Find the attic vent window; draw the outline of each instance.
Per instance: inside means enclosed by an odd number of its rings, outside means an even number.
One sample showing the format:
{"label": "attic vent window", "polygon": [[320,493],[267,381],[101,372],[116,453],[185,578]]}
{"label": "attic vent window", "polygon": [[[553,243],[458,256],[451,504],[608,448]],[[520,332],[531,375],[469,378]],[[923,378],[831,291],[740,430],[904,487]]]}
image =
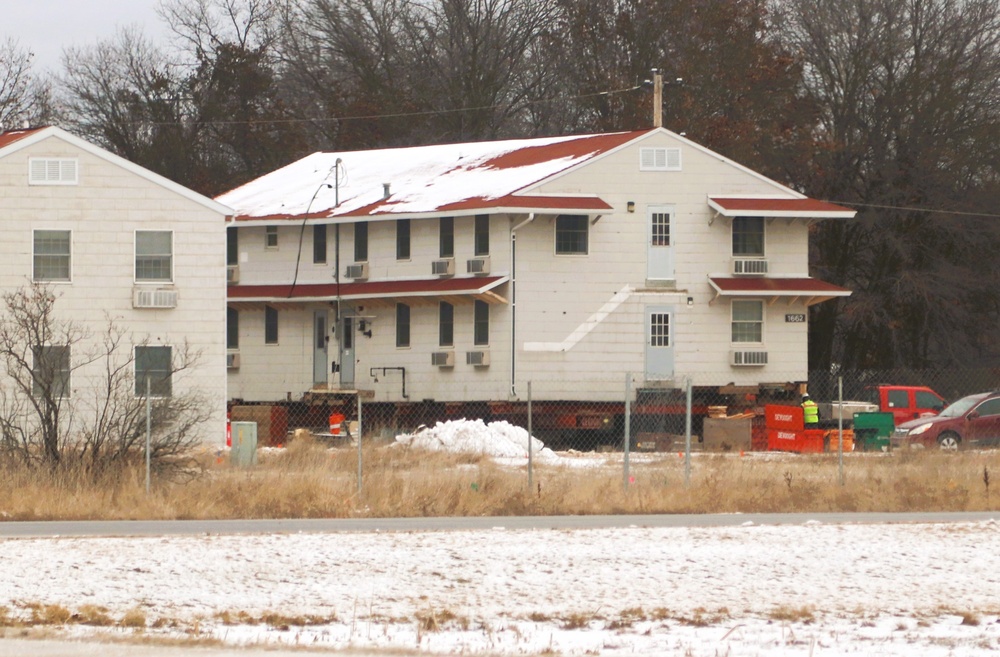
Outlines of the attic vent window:
{"label": "attic vent window", "polygon": [[29,158],[29,185],[78,185],[78,161],[74,158]]}
{"label": "attic vent window", "polygon": [[681,171],[681,150],[678,148],[640,148],[640,171]]}

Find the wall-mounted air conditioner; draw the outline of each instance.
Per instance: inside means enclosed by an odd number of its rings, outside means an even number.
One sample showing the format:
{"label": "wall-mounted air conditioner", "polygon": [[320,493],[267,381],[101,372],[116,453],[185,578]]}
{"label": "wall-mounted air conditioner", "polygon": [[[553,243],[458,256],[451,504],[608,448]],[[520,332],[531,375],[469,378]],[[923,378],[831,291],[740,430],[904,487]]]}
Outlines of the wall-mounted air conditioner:
{"label": "wall-mounted air conditioner", "polygon": [[748,366],[763,366],[768,364],[768,351],[759,349],[752,350],[732,350],[730,353],[730,365],[739,367]]}
{"label": "wall-mounted air conditioner", "polygon": [[369,276],[369,264],[365,262],[363,263],[355,263],[346,267],[345,277],[348,278],[358,280],[366,280]]}
{"label": "wall-mounted air conditioner", "polygon": [[240,365],[240,354],[237,352],[229,352],[226,356],[227,369],[239,369]]}
{"label": "wall-mounted air conditioner", "polygon": [[178,294],[176,290],[161,288],[157,288],[135,287],[133,297],[133,307],[147,309],[164,309],[175,308],[177,305]]}
{"label": "wall-mounted air conditioner", "polygon": [[439,276],[453,276],[455,272],[454,259],[444,259],[440,260],[432,261],[432,274]]}
{"label": "wall-mounted air conditioner", "polygon": [[454,351],[444,351],[442,352],[432,352],[431,356],[432,364],[433,366],[442,367],[453,367],[455,363]]}
{"label": "wall-mounted air conditioner", "polygon": [[227,265],[227,284],[237,284],[239,281],[239,265]]}
{"label": "wall-mounted air conditioner", "polygon": [[473,351],[469,352],[466,352],[466,364],[478,367],[490,365],[490,353],[487,351]]}
{"label": "wall-mounted air conditioner", "polygon": [[482,275],[489,274],[490,270],[490,261],[489,257],[482,257],[478,258],[470,259],[467,262],[467,273],[471,274]]}
{"label": "wall-mounted air conditioner", "polygon": [[753,276],[763,276],[768,274],[768,260],[760,258],[737,258],[732,260],[732,274],[736,275]]}

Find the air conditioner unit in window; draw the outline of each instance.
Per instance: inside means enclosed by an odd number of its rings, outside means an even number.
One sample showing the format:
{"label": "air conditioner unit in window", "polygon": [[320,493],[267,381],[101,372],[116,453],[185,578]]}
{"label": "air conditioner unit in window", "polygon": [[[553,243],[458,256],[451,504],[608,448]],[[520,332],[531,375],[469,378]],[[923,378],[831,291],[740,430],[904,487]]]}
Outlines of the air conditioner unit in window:
{"label": "air conditioner unit in window", "polygon": [[439,276],[450,276],[454,275],[454,259],[443,259],[441,260],[432,261],[432,274]]}
{"label": "air conditioner unit in window", "polygon": [[764,276],[768,274],[768,262],[766,259],[758,258],[747,259],[739,258],[732,261],[732,274],[737,275]]}
{"label": "air conditioner unit in window", "polygon": [[732,350],[730,353],[730,365],[739,367],[746,366],[765,366],[768,362],[768,352],[764,350],[755,349],[757,350]]}
{"label": "air conditioner unit in window", "polygon": [[176,308],[177,304],[178,294],[176,290],[159,288],[148,288],[138,287],[134,289],[133,304],[133,308],[158,309]]}
{"label": "air conditioner unit in window", "polygon": [[237,284],[239,281],[239,265],[227,265],[227,284]]}
{"label": "air conditioner unit in window", "polygon": [[432,352],[431,356],[432,364],[433,366],[442,367],[453,367],[455,363],[454,352],[450,351],[446,351],[442,352]]}
{"label": "air conditioner unit in window", "polygon": [[239,369],[240,365],[240,354],[237,352],[231,352],[227,354],[227,369]]}
{"label": "air conditioner unit in window", "polygon": [[369,276],[369,264],[365,262],[363,263],[357,263],[347,266],[345,274],[346,278],[358,280],[366,280]]}
{"label": "air conditioner unit in window", "polygon": [[466,363],[477,367],[484,366],[488,366],[490,363],[490,353],[487,351],[472,351],[470,352],[466,352]]}
{"label": "air conditioner unit in window", "polygon": [[481,258],[469,259],[467,262],[467,273],[481,275],[489,274],[490,268],[490,261],[489,257],[479,257]]}

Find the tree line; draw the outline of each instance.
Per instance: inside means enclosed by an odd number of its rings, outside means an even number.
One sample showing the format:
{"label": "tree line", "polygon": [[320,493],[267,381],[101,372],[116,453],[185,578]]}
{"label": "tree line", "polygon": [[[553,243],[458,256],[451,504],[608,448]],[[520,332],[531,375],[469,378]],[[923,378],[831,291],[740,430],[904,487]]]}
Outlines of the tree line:
{"label": "tree line", "polygon": [[114,38],[64,52],[62,69],[47,78],[32,73],[29,50],[13,41],[0,44],[0,124],[56,123],[157,173],[212,196],[312,152],[648,128],[651,124],[652,100],[645,82],[656,67],[668,81],[663,110],[665,126],[811,196],[847,205],[859,211],[855,221],[820,221],[811,227],[811,274],[855,291],[846,299],[817,304],[811,311],[810,364],[811,369],[991,366],[1000,354],[1000,301],[998,199],[1000,153],[1000,7],[994,0],[161,0],[159,15],[173,33],[168,43],[154,43],[134,28],[121,30]]}

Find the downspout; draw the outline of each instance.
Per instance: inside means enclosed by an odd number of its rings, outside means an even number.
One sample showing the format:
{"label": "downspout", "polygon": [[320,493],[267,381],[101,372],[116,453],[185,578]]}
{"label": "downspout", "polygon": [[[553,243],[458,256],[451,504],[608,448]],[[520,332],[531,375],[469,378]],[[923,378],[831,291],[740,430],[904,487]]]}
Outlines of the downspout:
{"label": "downspout", "polygon": [[517,398],[515,383],[516,379],[516,232],[521,228],[535,219],[535,213],[528,214],[525,220],[511,228],[511,256],[510,303],[511,307],[510,318],[510,398]]}
{"label": "downspout", "polygon": [[[343,345],[344,340],[341,314],[340,259],[340,223],[335,223],[335,270],[334,275],[336,292],[335,305],[335,319],[337,330],[337,341],[338,347],[337,362],[342,369],[343,365],[343,354],[344,350]],[[336,158],[334,168],[334,176],[335,202],[333,208],[336,209],[339,204],[339,169],[342,162],[341,158]],[[339,386],[340,381],[338,377],[337,384]],[[331,375],[336,374],[336,372],[331,372]]]}

